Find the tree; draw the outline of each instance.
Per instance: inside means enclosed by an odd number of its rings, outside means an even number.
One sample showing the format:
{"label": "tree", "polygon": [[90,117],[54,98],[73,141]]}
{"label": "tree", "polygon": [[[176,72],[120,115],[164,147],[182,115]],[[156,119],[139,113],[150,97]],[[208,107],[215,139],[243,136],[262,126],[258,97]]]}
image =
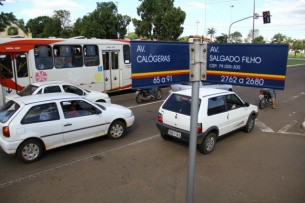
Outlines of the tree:
{"label": "tree", "polygon": [[273,43],[285,43],[287,41],[287,37],[286,36],[281,34],[282,33],[277,33],[279,34],[274,35],[272,39],[271,38],[272,42]]}
{"label": "tree", "polygon": [[254,37],[253,34],[253,29],[251,29],[248,34],[248,37],[249,41],[253,41],[251,40],[254,39],[258,37],[259,37],[259,29],[254,29]]}
{"label": "tree", "polygon": [[241,42],[241,40],[242,34],[239,32],[237,31],[235,32],[231,34],[230,33],[230,37],[235,43],[240,42]]}
{"label": "tree", "polygon": [[12,12],[10,13],[5,13],[1,12],[0,17],[0,32],[4,31],[7,26],[11,25],[11,23],[16,23],[17,21],[16,17],[14,16]]}
{"label": "tree", "polygon": [[259,36],[259,37],[254,38],[253,43],[265,43],[263,36]]}
{"label": "tree", "polygon": [[82,19],[78,18],[74,25],[73,34],[80,35],[84,36],[88,38],[95,37],[105,39],[113,39],[124,38],[127,32],[126,28],[131,21],[131,19],[129,16],[117,14],[117,9],[116,5],[112,2],[103,2],[101,3],[97,3],[97,8],[93,12],[86,16],[85,15]]}
{"label": "tree", "polygon": [[176,8],[174,6],[174,0],[138,0],[142,2],[140,6],[137,9],[137,14],[140,16],[141,20],[135,19],[132,20],[135,27],[135,31],[138,36],[146,37],[152,40],[154,39],[161,40],[177,40],[179,36],[183,33],[183,27],[181,26],[184,22],[186,16],[185,12],[180,9],[180,7]]}
{"label": "tree", "polygon": [[128,34],[124,37],[129,39],[131,40],[134,40],[135,38],[139,38],[138,37],[135,32],[132,32]]}
{"label": "tree", "polygon": [[62,28],[64,29],[69,26],[70,21],[71,23],[70,17],[71,13],[70,15],[70,11],[64,10],[55,10],[54,13],[53,18],[57,18],[60,19],[61,25]]}
{"label": "tree", "polygon": [[212,27],[213,28],[208,28],[207,34],[211,35],[210,36],[210,39],[212,43],[212,39],[214,35],[216,32],[216,30]]}
{"label": "tree", "polygon": [[216,41],[214,42],[222,43],[226,43],[228,38],[228,35],[224,33],[221,34],[223,35],[216,37]]}
{"label": "tree", "polygon": [[60,37],[61,28],[61,24],[59,19],[58,18],[54,18],[54,19],[47,16],[39,16],[39,17],[32,19],[30,19],[27,23],[25,27],[26,29],[30,29],[32,33],[33,38],[37,38],[56,37]]}
{"label": "tree", "polygon": [[304,40],[295,40],[293,43],[292,47],[294,51],[295,55],[296,58],[296,53],[299,53],[300,50],[304,50],[304,45],[305,47]]}

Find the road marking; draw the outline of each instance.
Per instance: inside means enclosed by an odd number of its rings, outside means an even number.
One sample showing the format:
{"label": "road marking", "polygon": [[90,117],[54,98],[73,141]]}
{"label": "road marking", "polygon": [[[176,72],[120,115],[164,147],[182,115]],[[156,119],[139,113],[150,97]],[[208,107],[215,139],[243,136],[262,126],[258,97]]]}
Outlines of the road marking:
{"label": "road marking", "polygon": [[270,132],[274,133],[274,131],[270,128],[264,124],[264,123],[257,119],[256,120],[256,125],[259,129],[260,128],[261,131],[266,132]]}
{"label": "road marking", "polygon": [[130,109],[138,107],[146,106],[152,104],[158,103],[161,102],[165,101],[163,100],[158,100],[158,101],[146,103],[145,104],[141,104],[134,106],[128,107],[126,107]]}
{"label": "road marking", "polygon": [[53,168],[47,169],[43,171],[39,172],[29,175],[13,180],[3,183],[0,184],[0,188],[2,188],[15,184],[24,180],[25,180],[38,177],[55,171],[65,167],[71,166],[75,164],[92,158],[106,154],[132,146],[146,142],[154,139],[160,137],[160,134],[157,134],[131,143],[115,148],[94,155],[77,160],[76,160],[72,162],[61,165],[58,166]]}

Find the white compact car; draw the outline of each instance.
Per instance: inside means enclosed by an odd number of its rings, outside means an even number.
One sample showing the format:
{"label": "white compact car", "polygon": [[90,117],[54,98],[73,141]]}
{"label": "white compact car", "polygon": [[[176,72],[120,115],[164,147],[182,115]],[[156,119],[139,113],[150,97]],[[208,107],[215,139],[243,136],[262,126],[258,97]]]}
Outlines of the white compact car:
{"label": "white compact car", "polygon": [[[248,133],[252,131],[254,127],[256,118],[258,114],[258,107],[242,101],[236,93],[224,90],[207,88],[203,89],[200,89],[199,96],[199,109],[198,113],[197,138],[198,150],[204,154],[208,154],[212,152],[215,146],[216,139],[221,136],[237,129],[242,128]],[[171,138],[179,139],[185,141],[189,141],[190,133],[191,93],[192,89],[175,92],[168,96],[168,97],[161,106],[159,110],[158,120],[156,124],[163,138],[167,140]]]}
{"label": "white compact car", "polygon": [[82,96],[87,99],[93,102],[100,102],[111,103],[111,101],[108,95],[104,93],[96,91],[91,91],[83,89],[73,84],[67,82],[61,81],[48,81],[44,82],[39,82],[30,84],[17,94],[10,94],[6,96],[6,102],[16,97],[25,96],[36,94],[57,93],[61,92],[62,93],[73,93]]}
{"label": "white compact car", "polygon": [[[232,85],[226,84],[219,84],[213,83],[202,81],[200,81],[199,86],[199,88],[211,88],[227,90],[229,91],[233,91],[233,89]],[[180,84],[176,84],[170,85],[169,94],[172,94],[170,93],[174,92],[182,90],[190,89],[192,88],[192,84],[190,83],[184,83]]]}
{"label": "white compact car", "polygon": [[52,94],[47,94],[18,97],[7,102],[0,110],[0,143],[1,147],[7,154],[16,155],[24,162],[33,162],[39,159],[44,151],[104,135],[108,135],[109,139],[117,139],[123,137],[128,127],[132,126],[135,118],[132,111],[125,107],[113,104],[105,103],[94,103],[89,101],[78,95],[67,93],[54,93]]}

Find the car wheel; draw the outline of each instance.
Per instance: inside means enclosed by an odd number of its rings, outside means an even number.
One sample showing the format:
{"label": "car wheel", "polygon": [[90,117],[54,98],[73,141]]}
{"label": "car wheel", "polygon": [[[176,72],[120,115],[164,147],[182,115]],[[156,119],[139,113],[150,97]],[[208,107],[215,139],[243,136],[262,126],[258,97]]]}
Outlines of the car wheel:
{"label": "car wheel", "polygon": [[31,139],[24,142],[18,147],[17,152],[17,157],[21,160],[28,163],[37,161],[42,155],[43,151],[42,143],[37,140]]}
{"label": "car wheel", "polygon": [[114,121],[110,126],[108,133],[108,137],[111,139],[118,139],[124,136],[126,127],[124,123],[121,121]]}
{"label": "car wheel", "polygon": [[136,100],[137,103],[142,103],[143,101],[143,96],[140,92],[138,95],[137,93]]}
{"label": "car wheel", "polygon": [[160,90],[158,90],[156,94],[156,98],[155,96],[156,100],[160,100],[161,99],[163,95],[162,96],[162,91]]}
{"label": "car wheel", "polygon": [[173,138],[168,135],[164,133],[161,133],[161,137],[165,140],[171,140]]}
{"label": "car wheel", "polygon": [[214,132],[210,132],[205,138],[202,143],[198,145],[198,149],[200,153],[207,154],[211,153],[214,150],[216,142],[216,133]]}
{"label": "car wheel", "polygon": [[252,132],[253,128],[254,130],[255,122],[255,117],[254,116],[250,116],[244,129],[244,131],[248,133]]}

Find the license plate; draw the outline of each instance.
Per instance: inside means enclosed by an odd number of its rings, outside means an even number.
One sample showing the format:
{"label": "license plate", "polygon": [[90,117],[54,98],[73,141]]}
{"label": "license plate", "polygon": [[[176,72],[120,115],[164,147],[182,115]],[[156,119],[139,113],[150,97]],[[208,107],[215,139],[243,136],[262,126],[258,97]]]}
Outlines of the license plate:
{"label": "license plate", "polygon": [[168,130],[168,134],[178,138],[181,138],[181,133],[179,132],[174,131],[170,129]]}

